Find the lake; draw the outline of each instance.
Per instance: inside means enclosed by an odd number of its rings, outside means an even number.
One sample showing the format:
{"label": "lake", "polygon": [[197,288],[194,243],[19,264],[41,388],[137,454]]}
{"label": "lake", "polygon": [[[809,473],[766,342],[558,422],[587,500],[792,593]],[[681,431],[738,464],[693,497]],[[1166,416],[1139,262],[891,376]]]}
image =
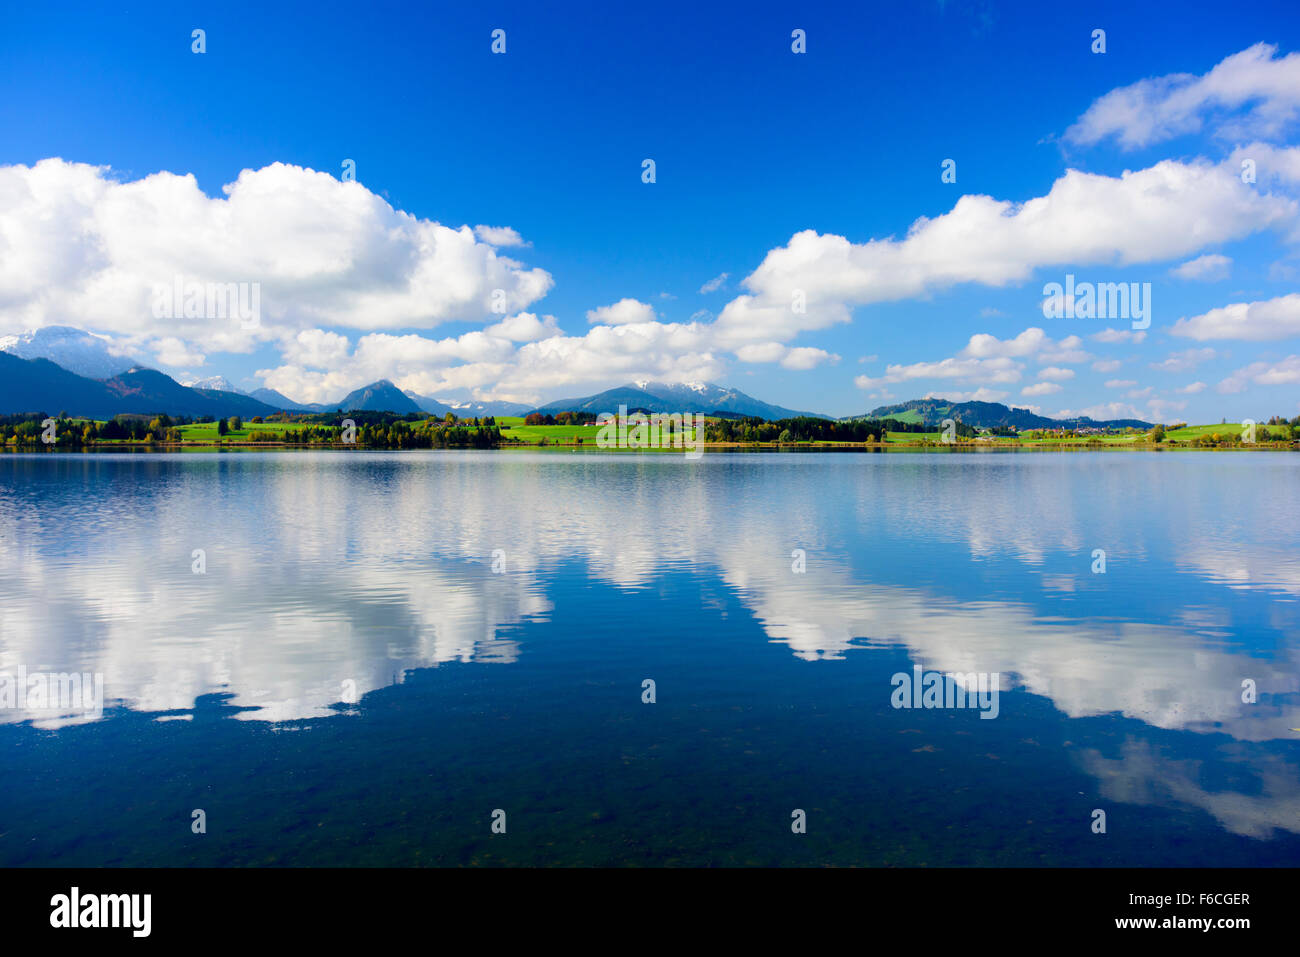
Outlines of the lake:
{"label": "lake", "polygon": [[103,707],[18,694],[0,707],[0,865],[429,865],[1298,866],[1300,857],[1300,457],[1283,453],[1144,452],[743,454],[615,454],[529,451],[357,452],[0,455],[0,675],[100,675]]}

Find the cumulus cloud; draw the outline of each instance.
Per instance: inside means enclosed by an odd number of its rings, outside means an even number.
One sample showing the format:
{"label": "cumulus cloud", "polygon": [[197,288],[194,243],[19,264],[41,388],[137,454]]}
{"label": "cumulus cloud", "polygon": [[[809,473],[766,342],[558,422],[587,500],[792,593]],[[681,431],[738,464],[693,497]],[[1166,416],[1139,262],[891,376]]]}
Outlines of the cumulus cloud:
{"label": "cumulus cloud", "polygon": [[1170,270],[1171,275],[1181,279],[1203,281],[1218,281],[1228,278],[1232,261],[1229,257],[1219,254],[1207,254],[1186,262]]}
{"label": "cumulus cloud", "polygon": [[1124,149],[1135,149],[1201,130],[1207,118],[1214,120],[1217,134],[1239,140],[1246,135],[1274,139],[1296,118],[1300,100],[1300,53],[1278,58],[1276,45],[1259,43],[1228,57],[1204,75],[1180,73],[1146,79],[1111,91],[1095,101],[1065,134],[1066,142],[1089,146],[1113,136]]}
{"label": "cumulus cloud", "polygon": [[302,331],[282,343],[281,352],[282,358],[289,363],[306,366],[325,367],[336,365],[345,359],[349,355],[350,345],[347,336],[320,329],[311,329]]}
{"label": "cumulus cloud", "polygon": [[1186,163],[1165,160],[1149,168],[1112,177],[1068,169],[1047,194],[1020,204],[978,195],[963,195],[946,215],[915,220],[904,239],[877,239],[856,245],[845,237],[806,230],[795,234],[785,246],[771,250],[743,283],[748,292],[730,301],[718,319],[719,342],[785,341],[800,333],[849,321],[852,307],[921,296],[964,282],[996,286],[1025,281],[1040,267],[1103,264],[1119,266],[1171,260],[1278,224],[1296,215],[1295,201],[1246,187],[1229,167],[1201,161]]}
{"label": "cumulus cloud", "polygon": [[299,401],[333,401],[350,390],[379,378],[390,378],[399,388],[435,395],[466,389],[478,399],[498,398],[532,402],[545,392],[582,383],[610,383],[642,376],[668,381],[694,381],[720,378],[725,366],[710,349],[708,328],[697,324],[651,323],[593,326],[584,336],[550,335],[520,344],[503,333],[519,334],[535,322],[550,331],[549,319],[513,317],[495,326],[439,340],[416,334],[396,335],[377,333],[360,338],[344,362],[331,367],[313,368],[303,363],[290,363],[256,372],[265,384]]}
{"label": "cumulus cloud", "polygon": [[560,334],[556,318],[550,315],[541,318],[531,313],[524,312],[508,318],[484,330],[487,335],[501,338],[514,342],[532,342]]}
{"label": "cumulus cloud", "polygon": [[[400,327],[428,329],[448,320],[483,320],[495,302],[512,312],[542,297],[553,285],[549,274],[502,257],[467,226],[453,228],[399,211],[356,181],[341,182],[326,174],[281,163],[243,172],[216,197],[204,195],[194,176],[160,172],[135,180],[119,180],[109,168],[46,158],[32,166],[0,166],[0,327],[13,331],[57,323],[86,326],[143,343],[171,338],[184,341],[188,351],[248,351],[257,344],[305,329],[328,326],[366,330]],[[251,329],[234,320],[154,316],[154,288],[172,286],[178,278],[185,283],[246,283],[260,290],[260,324]]]}
{"label": "cumulus cloud", "polygon": [[1053,394],[1062,391],[1062,386],[1054,382],[1041,382],[1026,387],[1021,390],[1021,394],[1025,396],[1040,396]]}
{"label": "cumulus cloud", "polygon": [[1136,386],[1137,384],[1135,380],[1128,380],[1112,379],[1114,380],[1109,380],[1104,383],[1105,387],[1114,389],[1123,388],[1130,388]]}
{"label": "cumulus cloud", "polygon": [[1099,360],[1092,363],[1091,368],[1095,371],[1103,373],[1110,373],[1119,369],[1123,363],[1119,360]]}
{"label": "cumulus cloud", "polygon": [[1201,381],[1196,381],[1175,391],[1180,394],[1198,394],[1204,391],[1207,386],[1205,382]]}
{"label": "cumulus cloud", "polygon": [[613,304],[596,308],[588,311],[585,316],[590,324],[621,325],[637,323],[646,323],[655,321],[656,315],[654,308],[650,305],[632,298],[624,298]]}
{"label": "cumulus cloud", "polygon": [[1236,303],[1213,309],[1201,315],[1179,319],[1169,331],[1172,335],[1201,341],[1231,339],[1250,341],[1265,341],[1285,339],[1300,335],[1300,293],[1293,293],[1278,298],[1248,303]]}
{"label": "cumulus cloud", "polygon": [[[887,365],[884,375],[876,377],[858,376],[854,381],[859,388],[867,389],[914,380],[932,378],[955,379],[997,384],[1013,383],[1020,380],[1027,360],[1058,363],[1081,362],[1091,357],[1080,348],[1081,340],[1076,336],[1068,336],[1060,340],[1053,340],[1040,327],[1030,327],[1013,338],[1001,339],[986,333],[973,334],[966,346],[954,356],[937,361]],[[1049,366],[1044,371],[1049,376],[1068,378],[1075,374],[1070,370]]]}

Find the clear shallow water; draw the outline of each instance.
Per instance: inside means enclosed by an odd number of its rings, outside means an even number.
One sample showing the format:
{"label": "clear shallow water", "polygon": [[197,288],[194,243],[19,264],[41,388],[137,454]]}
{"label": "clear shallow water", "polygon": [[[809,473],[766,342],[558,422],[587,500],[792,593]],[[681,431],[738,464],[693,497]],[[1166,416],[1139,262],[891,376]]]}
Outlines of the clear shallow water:
{"label": "clear shallow water", "polygon": [[[1177,453],[708,455],[694,463],[675,456],[516,452],[0,455],[0,671],[102,672],[107,705],[101,719],[0,710],[0,865],[453,864],[1300,865],[1300,529],[1300,458],[1284,454]],[[998,718],[958,709],[893,709],[891,676],[913,668],[1001,674]],[[807,811],[808,833],[791,834],[792,809]],[[192,809],[206,811],[208,833],[191,834]],[[507,811],[507,835],[490,833],[495,808]],[[1093,809],[1106,810],[1107,833],[1091,833]],[[657,704],[641,703],[644,678],[656,681]],[[1096,548],[1106,550],[1106,574],[1091,573]],[[1254,680],[1259,700],[1242,702],[1242,680]],[[806,552],[806,572],[792,572],[793,549]],[[194,574],[194,549],[206,552],[206,573]]]}

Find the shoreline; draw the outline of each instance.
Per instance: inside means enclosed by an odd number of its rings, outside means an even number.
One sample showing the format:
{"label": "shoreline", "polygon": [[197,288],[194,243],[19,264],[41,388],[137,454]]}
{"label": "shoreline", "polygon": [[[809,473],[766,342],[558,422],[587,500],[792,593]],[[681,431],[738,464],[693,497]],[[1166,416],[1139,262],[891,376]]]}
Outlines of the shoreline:
{"label": "shoreline", "polygon": [[[763,443],[701,443],[702,451],[725,452],[812,453],[855,452],[933,452],[994,453],[1060,451],[1083,452],[1175,452],[1191,451],[1214,452],[1300,452],[1300,442],[1196,446],[1190,443],[1139,444],[1065,442],[1028,444],[956,443],[949,445],[934,443],[821,443],[817,444]],[[472,447],[394,448],[386,446],[337,443],[300,444],[275,442],[185,443],[110,443],[62,448],[36,445],[0,445],[0,451],[13,454],[27,453],[74,454],[149,452],[298,451],[373,451],[397,453],[439,451],[561,451],[600,454],[684,454],[690,450],[679,448],[606,448],[568,443],[514,443],[476,449]]]}

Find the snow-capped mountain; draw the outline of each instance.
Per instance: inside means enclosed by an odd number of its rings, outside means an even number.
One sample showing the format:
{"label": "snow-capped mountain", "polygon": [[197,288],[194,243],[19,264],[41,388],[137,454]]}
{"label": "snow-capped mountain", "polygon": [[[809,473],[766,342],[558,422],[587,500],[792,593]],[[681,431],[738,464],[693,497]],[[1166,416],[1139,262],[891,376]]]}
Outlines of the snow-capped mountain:
{"label": "snow-capped mountain", "polygon": [[28,359],[44,358],[77,375],[95,379],[107,379],[143,364],[136,358],[115,346],[108,338],[67,326],[47,326],[23,334],[0,337],[0,350]]}
{"label": "snow-capped mountain", "polygon": [[640,380],[590,396],[555,401],[542,406],[538,411],[549,412],[569,411],[614,412],[620,405],[660,412],[719,412],[758,417],[770,420],[800,416],[826,417],[816,413],[793,410],[764,402],[735,389],[726,388],[710,383],[668,383]]}
{"label": "snow-capped mountain", "polygon": [[243,390],[239,389],[223,376],[218,375],[205,378],[196,378],[192,376],[179,377],[178,381],[183,385],[193,388],[218,390],[226,392],[232,392],[240,394],[248,394]]}
{"label": "snow-capped mountain", "polygon": [[503,400],[481,401],[466,399],[441,399],[421,395],[411,390],[405,390],[405,394],[416,403],[422,411],[437,415],[443,415],[450,411],[461,418],[470,418],[486,416],[512,416],[523,415],[532,410],[532,406]]}

